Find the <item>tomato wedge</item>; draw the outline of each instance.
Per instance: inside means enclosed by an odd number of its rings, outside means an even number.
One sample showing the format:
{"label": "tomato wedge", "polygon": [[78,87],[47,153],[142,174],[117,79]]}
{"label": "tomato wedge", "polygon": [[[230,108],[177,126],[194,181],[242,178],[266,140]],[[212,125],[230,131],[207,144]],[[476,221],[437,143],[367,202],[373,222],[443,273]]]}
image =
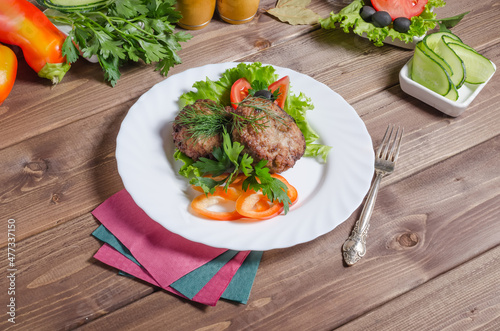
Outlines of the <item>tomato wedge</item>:
{"label": "tomato wedge", "polygon": [[274,91],[278,90],[279,88],[279,94],[275,102],[280,108],[284,109],[285,103],[286,100],[288,95],[290,83],[290,79],[289,76],[284,76],[284,77],[275,82],[270,85],[269,84],[268,90],[274,93]]}
{"label": "tomato wedge", "polygon": [[[249,94],[248,90],[251,88],[251,84],[245,78],[241,78],[234,82],[231,88],[230,97],[231,104],[234,109],[236,109],[239,103],[243,101]],[[281,108],[284,109],[285,103],[289,92],[290,80],[289,76],[285,76],[268,86],[268,90],[273,92],[279,89],[279,94],[277,98],[274,102]]]}
{"label": "tomato wedge", "polygon": [[405,17],[411,19],[412,17],[420,15],[424,10],[426,3],[427,5],[428,0],[372,0],[371,2],[373,7],[378,11],[384,11],[388,12],[393,20],[399,17]]}
{"label": "tomato wedge", "polygon": [[251,88],[251,84],[244,78],[240,78],[232,85],[230,95],[230,99],[232,107],[235,109],[237,108],[239,103],[243,101],[248,95],[249,94],[248,90]]}

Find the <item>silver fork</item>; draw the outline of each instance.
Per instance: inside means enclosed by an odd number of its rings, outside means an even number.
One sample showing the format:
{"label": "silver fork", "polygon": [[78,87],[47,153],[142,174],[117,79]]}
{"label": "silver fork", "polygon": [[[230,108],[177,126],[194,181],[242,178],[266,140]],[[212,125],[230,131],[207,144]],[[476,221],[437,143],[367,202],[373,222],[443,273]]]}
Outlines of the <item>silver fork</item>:
{"label": "silver fork", "polygon": [[345,261],[349,266],[354,264],[360,260],[366,253],[366,238],[369,226],[370,219],[374,206],[381,180],[385,176],[391,174],[394,170],[399,153],[404,129],[399,127],[394,133],[395,126],[389,125],[385,133],[382,141],[376,152],[375,159],[375,179],[370,189],[360,217],[356,222],[354,227],[349,237],[343,245],[343,256]]}

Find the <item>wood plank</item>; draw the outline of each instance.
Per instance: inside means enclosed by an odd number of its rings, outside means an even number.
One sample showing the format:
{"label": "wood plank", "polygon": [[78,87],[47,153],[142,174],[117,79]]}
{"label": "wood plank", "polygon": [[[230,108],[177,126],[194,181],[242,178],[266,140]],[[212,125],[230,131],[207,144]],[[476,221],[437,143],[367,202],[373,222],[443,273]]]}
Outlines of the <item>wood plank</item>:
{"label": "wood plank", "polygon": [[372,311],[337,329],[337,331],[360,330],[382,330],[386,331],[397,330],[477,330],[500,330],[500,275],[500,245],[476,258],[440,276]]}
{"label": "wood plank", "polygon": [[[89,235],[99,225],[91,215],[87,214],[34,237],[17,242],[15,262],[17,268],[15,285],[16,313],[15,324],[8,322],[6,317],[0,320],[0,330],[69,330],[136,300],[153,292],[153,287],[140,281],[117,275],[117,271],[91,258],[102,244]],[[0,263],[2,270],[8,270],[7,261],[4,257]],[[16,228],[28,220],[17,219]],[[1,250],[3,256],[7,257],[7,248]]]}
{"label": "wood plank", "polygon": [[[217,307],[206,307],[200,315],[200,307],[186,303],[182,305],[172,303],[172,298],[160,291],[86,325],[82,330],[98,330],[123,327],[134,329],[155,329],[167,321],[171,326],[182,325],[183,329],[263,329],[329,330],[338,327],[411,290],[455,267],[499,245],[500,240],[497,234],[500,228],[497,218],[500,206],[500,195],[497,189],[500,184],[500,175],[497,170],[500,165],[500,159],[496,156],[500,146],[500,135],[489,141],[416,174],[405,180],[385,187],[379,193],[379,203],[375,208],[368,240],[368,253],[360,264],[350,268],[343,265],[340,249],[354,221],[355,215],[333,231],[313,241],[290,248],[266,252],[257,276],[249,305],[240,306],[220,301]],[[488,163],[481,172],[473,171]]]}
{"label": "wood plank", "polygon": [[[89,212],[114,193],[123,188],[120,178],[117,172],[114,154],[116,137],[121,121],[131,105],[130,103],[125,103],[99,116],[92,116],[25,141],[0,151],[0,157],[3,161],[4,170],[0,175],[1,188],[0,199],[3,206],[0,210],[0,214],[3,219],[13,218],[19,220],[18,229],[18,241]],[[0,246],[5,246],[7,238],[0,238]]]}

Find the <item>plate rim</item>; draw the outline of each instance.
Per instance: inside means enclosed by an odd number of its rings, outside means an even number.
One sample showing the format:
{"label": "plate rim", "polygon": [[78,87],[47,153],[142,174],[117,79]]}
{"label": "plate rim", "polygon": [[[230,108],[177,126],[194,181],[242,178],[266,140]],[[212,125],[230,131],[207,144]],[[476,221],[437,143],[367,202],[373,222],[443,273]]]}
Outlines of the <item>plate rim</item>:
{"label": "plate rim", "polygon": [[[221,63],[209,64],[191,68],[175,74],[156,84],[138,98],[138,99],[130,108],[126,116],[122,121],[116,140],[116,155],[118,172],[126,189],[129,193],[137,205],[154,221],[158,223],[168,230],[184,237],[189,240],[199,242],[210,246],[238,250],[267,250],[290,247],[295,245],[313,240],[322,235],[331,231],[346,220],[360,205],[369,188],[373,174],[373,164],[374,156],[371,138],[364,123],[353,107],[338,94],[326,85],[309,76],[288,68],[272,65],[275,69],[276,73],[283,72],[292,72],[296,75],[302,76],[313,81],[320,86],[327,89],[337,97],[341,99],[349,112],[349,116],[357,120],[363,129],[364,139],[368,139],[365,143],[369,143],[371,159],[369,163],[371,164],[369,178],[368,182],[365,175],[365,181],[362,194],[358,194],[359,203],[349,212],[349,215],[326,231],[323,229],[314,229],[312,234],[300,240],[294,240],[293,243],[243,246],[231,244],[219,244],[210,240],[201,240],[196,236],[191,235],[184,232],[180,233],[177,228],[165,225],[161,220],[156,219],[151,215],[151,211],[136,194],[135,190],[130,190],[130,186],[127,179],[124,178],[123,165],[120,149],[121,143],[120,141],[124,131],[123,129],[128,123],[127,119],[134,110],[136,105],[140,105],[141,100],[148,97],[148,94],[166,84],[168,80],[172,81],[174,77],[188,76],[192,72],[203,71],[208,68],[217,71],[219,76],[227,69],[237,65],[241,62],[225,62]],[[191,81],[185,85],[190,85],[189,90],[193,89],[192,85],[195,81]],[[201,75],[196,81],[198,81],[204,79]],[[262,63],[263,66],[271,65]],[[177,98],[174,103],[179,103]],[[293,91],[298,94],[301,91]]]}

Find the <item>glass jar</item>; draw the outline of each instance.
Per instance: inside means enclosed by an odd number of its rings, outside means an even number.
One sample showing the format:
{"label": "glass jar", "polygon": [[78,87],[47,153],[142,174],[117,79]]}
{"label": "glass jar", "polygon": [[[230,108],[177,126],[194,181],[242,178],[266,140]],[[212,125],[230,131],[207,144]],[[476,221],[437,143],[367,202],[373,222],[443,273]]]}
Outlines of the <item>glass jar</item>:
{"label": "glass jar", "polygon": [[221,18],[226,22],[233,24],[243,24],[251,21],[257,12],[259,5],[260,0],[217,0],[217,9]]}
{"label": "glass jar", "polygon": [[177,24],[184,29],[195,30],[201,29],[208,25],[213,16],[215,10],[216,0],[176,0],[176,8],[183,16]]}

